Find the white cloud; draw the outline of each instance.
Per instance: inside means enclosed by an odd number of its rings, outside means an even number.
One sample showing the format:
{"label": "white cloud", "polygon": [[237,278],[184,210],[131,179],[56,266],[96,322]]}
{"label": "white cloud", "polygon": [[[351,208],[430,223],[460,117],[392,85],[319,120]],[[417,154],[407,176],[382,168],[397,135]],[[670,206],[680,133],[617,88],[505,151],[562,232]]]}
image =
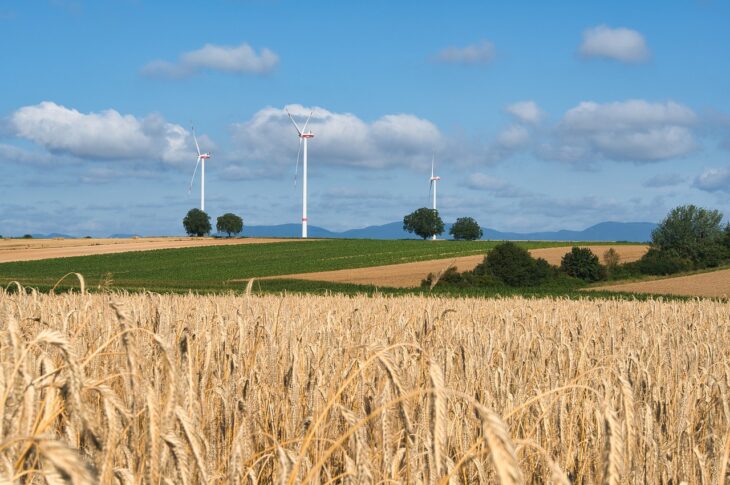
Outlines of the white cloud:
{"label": "white cloud", "polygon": [[[409,114],[386,115],[369,124],[351,113],[335,113],[322,108],[306,108],[300,105],[288,105],[288,109],[301,125],[312,110],[313,114],[308,127],[316,136],[309,144],[310,158],[321,164],[368,168],[383,168],[397,166],[425,166],[430,160],[430,152],[443,144],[443,138],[437,127],[429,121]],[[249,121],[233,125],[233,138],[239,149],[237,157],[249,161],[278,165],[295,164],[298,139],[284,109],[269,107],[257,112]]]}
{"label": "white cloud", "polygon": [[505,149],[515,149],[523,146],[529,142],[530,137],[529,132],[524,126],[516,125],[511,125],[499,133],[496,138],[497,147],[498,146]]}
{"label": "white cloud", "polygon": [[543,116],[543,113],[534,101],[521,101],[507,106],[506,111],[512,115],[518,120],[525,123],[536,124],[540,122]]}
{"label": "white cloud", "polygon": [[62,154],[90,160],[157,160],[171,164],[190,159],[193,152],[189,132],[179,125],[167,122],[159,114],[152,114],[140,119],[132,115],[123,115],[112,109],[94,113],[84,113],[47,101],[39,104],[20,108],[10,116],[9,122],[16,136],[31,141],[55,154]]}
{"label": "white cloud", "polygon": [[174,78],[184,78],[203,70],[211,70],[239,74],[254,74],[261,75],[272,71],[277,65],[279,61],[278,55],[269,49],[265,48],[261,49],[259,53],[247,43],[236,46],[223,46],[208,44],[199,49],[183,53],[176,63],[162,60],[156,60],[149,63],[142,68],[142,74],[151,77]]}
{"label": "white cloud", "polygon": [[694,186],[698,189],[709,192],[723,192],[730,193],[730,168],[722,168],[718,169],[708,169],[695,179]]}
{"label": "white cloud", "polygon": [[442,63],[470,65],[489,64],[494,58],[496,53],[494,45],[490,42],[485,40],[479,43],[470,45],[463,47],[448,47],[441,50],[436,54],[434,59],[438,62]]}
{"label": "white cloud", "polygon": [[646,61],[650,56],[650,52],[642,35],[638,31],[626,28],[611,28],[604,25],[600,25],[583,31],[583,40],[579,51],[582,56],[588,58],[606,58],[628,63],[638,63]]}
{"label": "white cloud", "polygon": [[697,122],[697,117],[693,111],[687,107],[671,101],[662,103],[653,103],[642,100],[630,100],[626,101],[601,104],[593,102],[583,102],[568,111],[555,129],[553,139],[543,144],[538,153],[544,158],[573,162],[589,162],[599,160],[650,162],[677,158],[687,155],[697,147],[690,127]]}

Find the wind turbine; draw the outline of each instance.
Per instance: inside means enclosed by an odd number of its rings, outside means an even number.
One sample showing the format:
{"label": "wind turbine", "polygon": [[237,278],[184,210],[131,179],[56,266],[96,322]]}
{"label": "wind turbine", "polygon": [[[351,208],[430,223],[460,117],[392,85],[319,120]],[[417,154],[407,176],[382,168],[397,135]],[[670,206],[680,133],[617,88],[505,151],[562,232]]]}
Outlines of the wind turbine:
{"label": "wind turbine", "polygon": [[192,132],[197,152],[197,160],[194,172],[190,182],[189,189],[189,194],[191,191],[195,176],[197,172],[198,165],[201,165],[201,197],[200,210],[204,212],[205,208],[205,161],[211,157],[211,153],[201,153],[200,149],[195,133],[194,127],[192,127]]}
{"label": "wind turbine", "polygon": [[307,127],[313,112],[310,113],[302,129],[301,130],[287,109],[286,110],[289,118],[297,131],[299,138],[299,150],[297,156],[297,162],[296,169],[298,172],[299,156],[303,144],[303,166],[302,183],[303,191],[302,214],[302,238],[307,238],[307,174],[308,152],[308,139],[315,137],[310,131],[307,131]]}
{"label": "wind turbine", "polygon": [[[432,171],[431,173],[429,194],[430,196],[432,192],[432,200],[433,210],[437,210],[436,198],[437,186],[437,182],[442,178],[434,175],[435,155],[432,155]],[[432,235],[432,240],[436,240],[436,235]]]}

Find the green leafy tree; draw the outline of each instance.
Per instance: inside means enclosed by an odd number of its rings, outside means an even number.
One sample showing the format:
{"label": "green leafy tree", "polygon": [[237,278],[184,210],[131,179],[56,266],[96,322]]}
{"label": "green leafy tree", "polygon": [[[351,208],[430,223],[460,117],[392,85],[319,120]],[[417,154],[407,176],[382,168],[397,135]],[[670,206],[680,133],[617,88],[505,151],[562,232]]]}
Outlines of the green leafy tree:
{"label": "green leafy tree", "polygon": [[187,234],[191,236],[197,236],[199,237],[210,233],[211,229],[210,216],[200,209],[194,208],[189,211],[183,220],[183,225]]}
{"label": "green leafy tree", "polygon": [[723,216],[721,212],[702,208],[691,205],[675,207],[652,233],[652,243],[654,247],[662,251],[670,251],[680,257],[689,259],[696,263],[702,263],[702,254],[715,253],[710,247],[722,242],[723,234],[721,223]]}
{"label": "green leafy tree", "polygon": [[476,220],[470,217],[463,217],[457,219],[455,223],[451,227],[449,232],[455,240],[475,240],[479,239],[483,236],[483,232]]}
{"label": "green leafy tree", "polygon": [[405,216],[403,220],[403,229],[410,233],[414,233],[420,237],[426,239],[435,235],[441,235],[444,231],[444,224],[436,209],[421,208]]}
{"label": "green leafy tree", "polygon": [[242,218],[232,213],[227,213],[217,218],[216,228],[218,232],[223,232],[227,233],[229,238],[233,234],[240,234],[243,229],[243,222]]}
{"label": "green leafy tree", "polygon": [[560,267],[562,271],[571,276],[590,282],[598,281],[605,278],[605,268],[600,264],[599,259],[590,249],[586,248],[573,247],[571,251],[563,256]]}
{"label": "green leafy tree", "polygon": [[539,269],[536,261],[526,249],[522,248],[511,242],[506,242],[498,245],[488,253],[483,262],[472,271],[476,276],[490,274],[505,284],[515,287],[530,286],[539,284],[542,278],[546,276],[544,266],[541,262]]}
{"label": "green leafy tree", "polygon": [[730,223],[728,223],[725,227],[724,232],[723,243],[725,247],[729,250],[730,250]]}

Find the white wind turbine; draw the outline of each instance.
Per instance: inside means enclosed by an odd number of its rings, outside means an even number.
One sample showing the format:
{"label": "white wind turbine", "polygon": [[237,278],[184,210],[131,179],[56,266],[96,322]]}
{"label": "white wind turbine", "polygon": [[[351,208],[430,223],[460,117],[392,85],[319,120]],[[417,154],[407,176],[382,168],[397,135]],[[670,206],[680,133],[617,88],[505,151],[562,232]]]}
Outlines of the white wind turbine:
{"label": "white wind turbine", "polygon": [[299,157],[303,144],[303,166],[302,185],[303,191],[302,214],[302,238],[307,238],[307,178],[308,156],[308,139],[315,137],[310,131],[307,131],[307,127],[313,112],[310,113],[302,129],[301,130],[287,109],[286,111],[292,123],[297,131],[300,140],[297,158],[296,171],[298,171]]}
{"label": "white wind turbine", "polygon": [[[432,155],[432,169],[430,181],[430,196],[432,193],[432,206],[433,210],[437,210],[436,198],[437,186],[437,182],[442,178],[434,175],[435,155]],[[432,240],[436,240],[436,235],[432,235]]]}
{"label": "white wind turbine", "polygon": [[198,165],[201,165],[201,197],[200,210],[204,212],[205,210],[205,161],[211,157],[211,153],[201,153],[200,149],[195,133],[194,127],[192,127],[192,132],[197,152],[197,160],[194,172],[190,182],[189,189],[189,194],[192,190],[192,186],[194,181],[195,176],[197,172]]}

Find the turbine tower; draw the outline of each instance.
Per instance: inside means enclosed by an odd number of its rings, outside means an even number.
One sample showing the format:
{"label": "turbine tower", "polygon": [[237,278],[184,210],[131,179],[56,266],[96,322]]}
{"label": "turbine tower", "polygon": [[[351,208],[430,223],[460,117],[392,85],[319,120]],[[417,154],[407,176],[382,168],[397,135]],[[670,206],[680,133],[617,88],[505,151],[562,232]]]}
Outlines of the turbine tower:
{"label": "turbine tower", "polygon": [[315,137],[310,131],[307,131],[307,127],[313,112],[310,113],[302,129],[301,130],[287,109],[286,111],[299,136],[299,150],[297,156],[297,163],[296,168],[298,171],[299,157],[299,153],[301,152],[303,143],[303,164],[302,185],[303,191],[302,214],[302,238],[307,238],[307,182],[308,154],[308,139]]}
{"label": "turbine tower", "polygon": [[194,172],[190,182],[189,189],[189,194],[192,190],[192,186],[194,181],[195,176],[197,172],[198,165],[201,165],[201,195],[200,210],[204,212],[205,208],[205,161],[211,157],[211,153],[201,153],[200,149],[195,133],[194,127],[192,127],[192,132],[197,152],[197,160]]}
{"label": "turbine tower", "polygon": [[[435,176],[434,173],[435,155],[432,155],[432,169],[430,181],[430,192],[432,192],[432,205],[433,210],[437,210],[436,198],[437,186],[437,182],[442,179],[438,176]],[[436,240],[436,235],[432,235],[432,240]]]}

